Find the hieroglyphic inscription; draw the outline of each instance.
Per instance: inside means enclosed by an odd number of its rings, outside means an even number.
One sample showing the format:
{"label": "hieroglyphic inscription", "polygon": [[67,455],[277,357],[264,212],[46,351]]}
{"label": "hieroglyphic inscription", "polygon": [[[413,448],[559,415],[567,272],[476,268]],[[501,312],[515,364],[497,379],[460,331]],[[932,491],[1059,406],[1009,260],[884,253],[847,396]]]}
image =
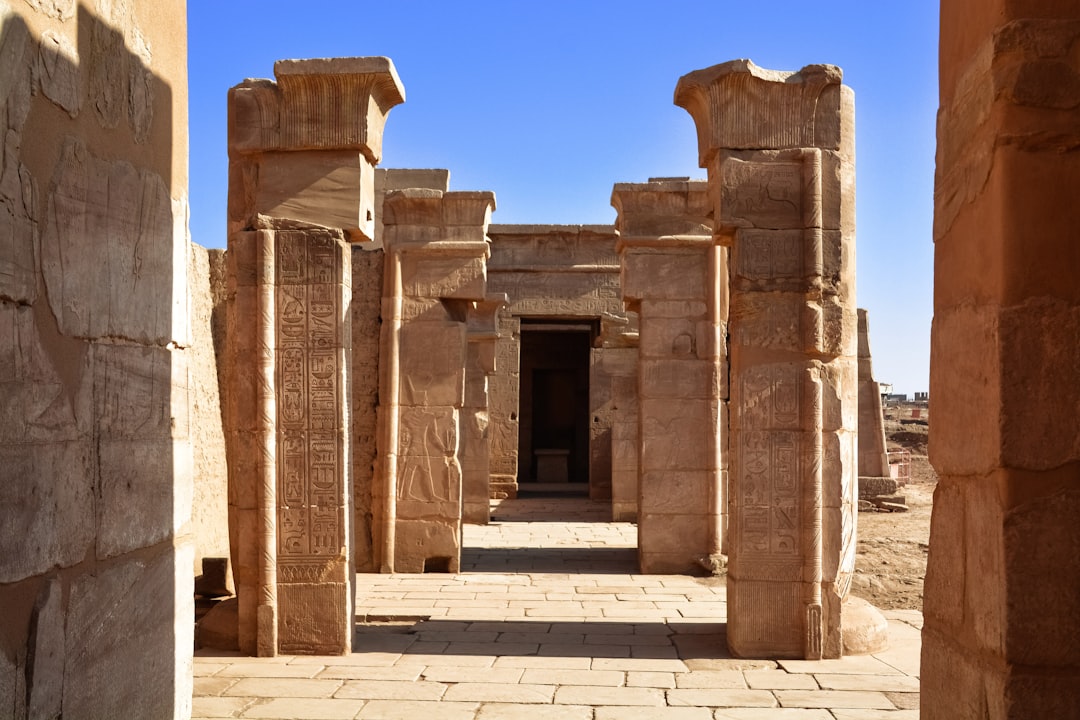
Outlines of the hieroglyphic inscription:
{"label": "hieroglyphic inscription", "polygon": [[766,365],[746,369],[739,381],[738,390],[739,427],[736,431],[738,509],[741,545],[744,556],[768,557],[774,560],[785,558],[795,560],[799,558],[800,496],[804,460],[800,410],[802,372],[796,365]]}
{"label": "hieroglyphic inscription", "polygon": [[278,372],[279,466],[279,554],[285,562],[338,555],[344,543],[342,514],[344,445],[343,438],[341,370],[342,353],[341,314],[341,250],[332,238],[300,232],[279,232],[276,237],[277,301],[276,355]]}
{"label": "hieroglyphic inscription", "polygon": [[744,229],[739,234],[740,241],[733,249],[732,257],[736,276],[750,280],[761,280],[772,281],[802,277],[804,270],[803,256],[804,234],[802,230],[777,231]]}

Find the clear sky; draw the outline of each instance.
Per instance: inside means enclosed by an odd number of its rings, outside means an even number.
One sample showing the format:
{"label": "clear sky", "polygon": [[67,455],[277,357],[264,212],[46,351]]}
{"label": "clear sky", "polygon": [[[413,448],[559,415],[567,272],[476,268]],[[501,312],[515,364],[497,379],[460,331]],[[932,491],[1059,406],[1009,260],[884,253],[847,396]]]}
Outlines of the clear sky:
{"label": "clear sky", "polygon": [[493,223],[613,223],[610,193],[615,182],[643,182],[654,176],[705,176],[697,166],[696,136],[691,116],[671,103],[676,81],[685,73],[736,58],[749,58],[766,69],[795,70],[812,63],[838,64],[856,95],[857,165],[857,286],[859,307],[869,308],[875,378],[909,394],[929,388],[929,339],[932,310],[932,229],[938,17],[937,0],[859,0],[746,2],[661,0],[502,2],[370,0],[288,0],[189,0],[190,191],[192,240],[207,247],[224,247],[227,187],[226,92],[248,77],[272,78],[275,59],[383,55],[393,59],[406,91],[406,103],[391,110],[385,129],[382,167],[449,168],[453,190],[493,190],[498,206]]}

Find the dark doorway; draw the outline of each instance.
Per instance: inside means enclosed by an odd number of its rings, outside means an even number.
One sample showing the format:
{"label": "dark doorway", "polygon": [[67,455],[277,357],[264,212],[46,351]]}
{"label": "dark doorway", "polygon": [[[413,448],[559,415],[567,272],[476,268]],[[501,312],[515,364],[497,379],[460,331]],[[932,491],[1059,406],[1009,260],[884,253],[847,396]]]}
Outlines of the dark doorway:
{"label": "dark doorway", "polygon": [[541,491],[547,494],[587,494],[589,478],[589,363],[593,323],[523,322],[521,329],[519,458],[519,492]]}

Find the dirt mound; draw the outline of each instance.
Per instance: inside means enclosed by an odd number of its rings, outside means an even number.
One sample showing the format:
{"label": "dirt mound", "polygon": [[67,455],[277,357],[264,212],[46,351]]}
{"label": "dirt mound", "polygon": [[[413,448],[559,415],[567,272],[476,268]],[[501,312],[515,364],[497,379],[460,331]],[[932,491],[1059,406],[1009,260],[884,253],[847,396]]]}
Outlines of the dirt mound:
{"label": "dirt mound", "polygon": [[925,430],[921,432],[904,429],[892,432],[887,434],[887,440],[906,449],[918,454],[925,455],[927,452],[928,434]]}

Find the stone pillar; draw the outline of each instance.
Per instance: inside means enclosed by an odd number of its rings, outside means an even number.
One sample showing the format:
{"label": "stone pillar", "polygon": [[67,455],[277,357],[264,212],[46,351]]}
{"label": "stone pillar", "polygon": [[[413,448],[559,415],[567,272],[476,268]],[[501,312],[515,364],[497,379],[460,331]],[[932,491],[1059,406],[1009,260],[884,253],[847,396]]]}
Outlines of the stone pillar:
{"label": "stone pillar", "polygon": [[461,451],[463,494],[463,522],[486,525],[490,520],[490,495],[489,480],[491,447],[488,378],[496,370],[499,311],[506,306],[506,295],[502,294],[477,303],[469,315],[467,325],[468,344],[466,362],[465,396],[462,418]]}
{"label": "stone pillar", "polygon": [[1080,181],[1080,89],[1075,54],[1080,42],[1080,7],[1073,3],[943,0],[941,11],[940,100],[935,208],[935,302],[931,349],[931,393],[933,412],[929,452],[940,479],[935,493],[925,593],[922,657],[921,718],[931,719],[1076,717],[1080,703],[1080,431],[1080,366],[1077,355],[1080,326],[1080,243],[1076,243],[1080,212],[1075,193]]}
{"label": "stone pillar", "polygon": [[638,490],[639,470],[638,447],[638,376],[637,371],[638,347],[610,348],[603,357],[603,367],[610,384],[612,420],[611,427],[612,507],[612,520],[616,522],[638,522]]}
{"label": "stone pillar", "polygon": [[719,271],[723,264],[711,237],[706,182],[677,178],[659,178],[643,184],[616,184],[611,199],[618,213],[623,298],[628,310],[640,313],[637,376],[639,438],[638,525],[639,562],[643,573],[700,573],[721,550],[722,458],[720,453],[722,389],[719,359],[724,355],[721,327],[725,315]]}
{"label": "stone pillar", "polygon": [[858,309],[858,473],[860,477],[877,478],[888,478],[889,468],[880,389],[872,374],[872,362],[869,343],[868,314],[865,309]]}
{"label": "stone pillar", "polygon": [[730,372],[731,525],[728,546],[728,646],[737,656],[835,658],[841,654],[841,602],[847,593],[854,564],[857,406],[854,264],[854,96],[842,83],[839,68],[815,64],[793,74],[762,70],[744,59],[693,72],[679,80],[674,102],[690,112],[698,126],[700,165],[707,168],[718,241],[731,247]]}
{"label": "stone pillar", "polygon": [[719,411],[715,375],[717,367],[710,314],[710,257],[714,246],[709,235],[621,239],[623,297],[628,310],[639,312],[640,340],[638,363],[639,455],[638,538],[639,561],[641,573],[701,573],[701,559],[718,551],[716,503],[712,498],[720,483],[717,462]]}
{"label": "stone pillar", "polygon": [[413,189],[389,192],[384,201],[384,244],[387,254],[381,363],[384,390],[380,393],[381,445],[379,463],[381,568],[385,572],[458,571],[460,564],[462,511],[461,412],[464,405],[467,349],[466,321],[476,302],[485,301],[488,248],[486,232],[495,203],[491,192],[443,192],[436,190]]}
{"label": "stone pillar", "polygon": [[374,466],[377,455],[377,414],[379,402],[379,359],[382,316],[382,286],[385,255],[382,248],[382,203],[388,191],[405,188],[429,188],[447,191],[449,182],[449,170],[384,169],[376,167],[374,185],[374,208],[375,212],[374,241],[353,244],[353,291],[351,309],[353,340],[352,371],[350,381],[352,397],[354,530],[354,555],[356,572],[377,572],[379,568],[378,554],[375,547],[374,502],[375,485]]}
{"label": "stone pillar", "polygon": [[496,370],[489,379],[489,407],[490,467],[489,490],[491,499],[515,498],[517,494],[519,409],[520,385],[520,319],[504,314],[498,318],[499,333],[496,342]]}
{"label": "stone pillar", "polygon": [[340,231],[286,222],[283,226],[266,219],[264,228],[232,234],[228,250],[231,280],[230,367],[230,505],[240,521],[235,539],[237,591],[240,611],[240,650],[261,655],[284,653],[339,654],[350,652],[352,631],[351,562],[347,540],[351,510],[349,490],[347,363],[351,348],[351,327],[346,315],[351,288],[351,253]]}
{"label": "stone pillar", "polygon": [[247,81],[229,90],[229,260],[230,291],[228,436],[231,540],[239,606],[239,641],[242,652],[272,655],[278,652],[336,654],[350,652],[352,635],[351,556],[350,424],[347,365],[351,362],[351,322],[348,317],[353,262],[346,239],[370,239],[373,233],[374,167],[381,152],[382,129],[389,108],[403,101],[403,91],[392,64],[386,58],[350,58],[331,60],[292,60],[275,63],[276,81]]}

